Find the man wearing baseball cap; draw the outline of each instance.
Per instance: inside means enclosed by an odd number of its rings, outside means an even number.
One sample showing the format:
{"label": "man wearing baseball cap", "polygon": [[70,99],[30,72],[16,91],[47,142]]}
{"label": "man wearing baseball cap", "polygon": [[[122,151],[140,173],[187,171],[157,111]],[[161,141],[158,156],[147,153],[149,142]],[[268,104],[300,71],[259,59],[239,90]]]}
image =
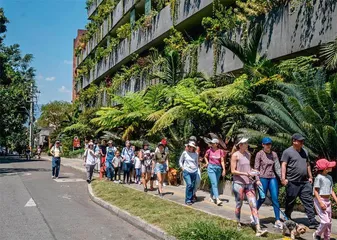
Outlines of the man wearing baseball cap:
{"label": "man wearing baseball cap", "polygon": [[313,194],[312,187],[313,179],[307,150],[303,148],[305,138],[300,133],[296,133],[292,135],[292,146],[285,150],[284,151],[281,158],[282,165],[281,166],[281,181],[284,186],[286,186],[286,196],[285,213],[288,218],[291,219],[291,214],[292,214],[294,205],[298,196],[300,199],[303,204],[306,213],[309,220],[309,228],[313,229],[318,227],[319,223],[315,218],[315,213],[313,207]]}

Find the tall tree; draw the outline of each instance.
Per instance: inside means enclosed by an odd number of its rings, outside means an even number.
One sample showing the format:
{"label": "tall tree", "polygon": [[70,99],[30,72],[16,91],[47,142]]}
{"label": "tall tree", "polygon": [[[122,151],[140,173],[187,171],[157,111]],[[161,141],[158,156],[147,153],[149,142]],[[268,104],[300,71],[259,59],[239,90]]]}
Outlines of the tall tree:
{"label": "tall tree", "polygon": [[15,147],[24,147],[25,142],[21,141],[23,136],[27,136],[25,127],[24,126],[28,119],[28,115],[29,101],[31,101],[31,84],[35,90],[34,69],[29,65],[34,57],[30,54],[22,56],[19,45],[15,44],[7,47],[2,41],[5,37],[4,34],[7,29],[6,25],[8,21],[4,14],[4,10],[0,7],[0,116],[1,114],[0,123],[0,145]]}

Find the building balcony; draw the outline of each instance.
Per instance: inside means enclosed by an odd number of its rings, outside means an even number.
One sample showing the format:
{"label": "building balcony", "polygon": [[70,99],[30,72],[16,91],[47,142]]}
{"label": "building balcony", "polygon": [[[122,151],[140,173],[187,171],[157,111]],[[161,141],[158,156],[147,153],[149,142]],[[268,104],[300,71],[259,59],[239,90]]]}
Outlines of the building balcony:
{"label": "building balcony", "polygon": [[97,9],[104,0],[94,0],[92,5],[91,5],[87,11],[88,17],[90,19],[92,15],[96,12]]}

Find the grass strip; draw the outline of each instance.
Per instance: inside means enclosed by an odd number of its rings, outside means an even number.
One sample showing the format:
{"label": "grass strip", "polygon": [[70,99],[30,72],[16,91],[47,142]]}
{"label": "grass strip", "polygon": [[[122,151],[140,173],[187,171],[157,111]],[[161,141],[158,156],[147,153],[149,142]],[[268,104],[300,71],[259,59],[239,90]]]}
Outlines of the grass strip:
{"label": "grass strip", "polygon": [[[149,223],[159,227],[169,234],[179,239],[188,240],[211,240],[220,239],[225,240],[236,239],[245,240],[260,239],[255,237],[255,233],[250,227],[244,228],[240,231],[236,231],[236,222],[208,214],[204,212],[163,199],[117,184],[110,182],[97,180],[92,182],[92,187],[96,196],[113,205],[125,210],[131,214],[139,217]],[[282,235],[269,234],[263,239],[279,239]]]}

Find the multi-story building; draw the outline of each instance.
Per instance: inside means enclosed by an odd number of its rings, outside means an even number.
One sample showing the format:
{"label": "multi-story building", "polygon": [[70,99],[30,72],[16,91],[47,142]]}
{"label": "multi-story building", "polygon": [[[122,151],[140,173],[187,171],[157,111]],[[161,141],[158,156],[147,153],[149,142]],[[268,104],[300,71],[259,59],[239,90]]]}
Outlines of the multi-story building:
{"label": "multi-story building", "polygon": [[[122,68],[134,60],[134,55],[143,56],[148,54],[150,48],[162,49],[164,39],[170,36],[172,27],[194,38],[201,34],[204,30],[201,24],[203,17],[212,16],[213,8],[213,0],[168,0],[164,1],[152,0],[121,0],[117,3],[110,6],[111,11],[104,15],[105,19],[88,40],[85,47],[74,59],[74,67],[79,70],[85,65],[91,65],[90,69],[74,84],[74,92],[76,93],[92,84],[98,84],[108,76],[112,76]],[[304,3],[292,8],[288,5],[279,11],[270,13],[266,19],[266,30],[261,43],[261,52],[266,53],[269,59],[281,59],[298,54],[312,54],[321,44],[332,41],[337,37],[337,5],[335,0],[322,0],[314,1],[310,7]],[[197,70],[210,75],[214,74],[214,65],[217,74],[239,70],[242,66],[241,61],[228,50],[222,48],[216,59],[212,44],[202,43],[197,50]],[[127,26],[132,29],[130,34],[119,34],[118,42],[114,42],[113,48],[110,53],[95,62],[85,63],[89,58],[93,59],[98,55],[98,51],[111,47],[112,41],[118,34],[117,29]],[[89,0],[88,13],[89,20],[95,20],[97,15],[103,12],[102,8],[106,8],[107,0]],[[121,95],[129,91],[137,91],[144,87],[140,79],[130,79],[130,83],[122,85]],[[145,15],[145,27],[136,27],[137,21]],[[157,12],[153,11],[159,2],[167,3]],[[223,4],[233,4],[234,0],[222,0]]]}
{"label": "multi-story building", "polygon": [[[77,94],[76,83],[75,79],[76,77],[76,73],[77,63],[76,61],[77,59],[74,53],[73,58],[73,80],[72,87],[73,85],[72,94],[72,102],[77,98]],[[82,36],[86,33],[86,30],[82,30],[80,28],[77,32],[77,36],[76,37],[73,41],[73,48],[74,50],[79,47],[81,46],[81,44],[80,40]]]}

